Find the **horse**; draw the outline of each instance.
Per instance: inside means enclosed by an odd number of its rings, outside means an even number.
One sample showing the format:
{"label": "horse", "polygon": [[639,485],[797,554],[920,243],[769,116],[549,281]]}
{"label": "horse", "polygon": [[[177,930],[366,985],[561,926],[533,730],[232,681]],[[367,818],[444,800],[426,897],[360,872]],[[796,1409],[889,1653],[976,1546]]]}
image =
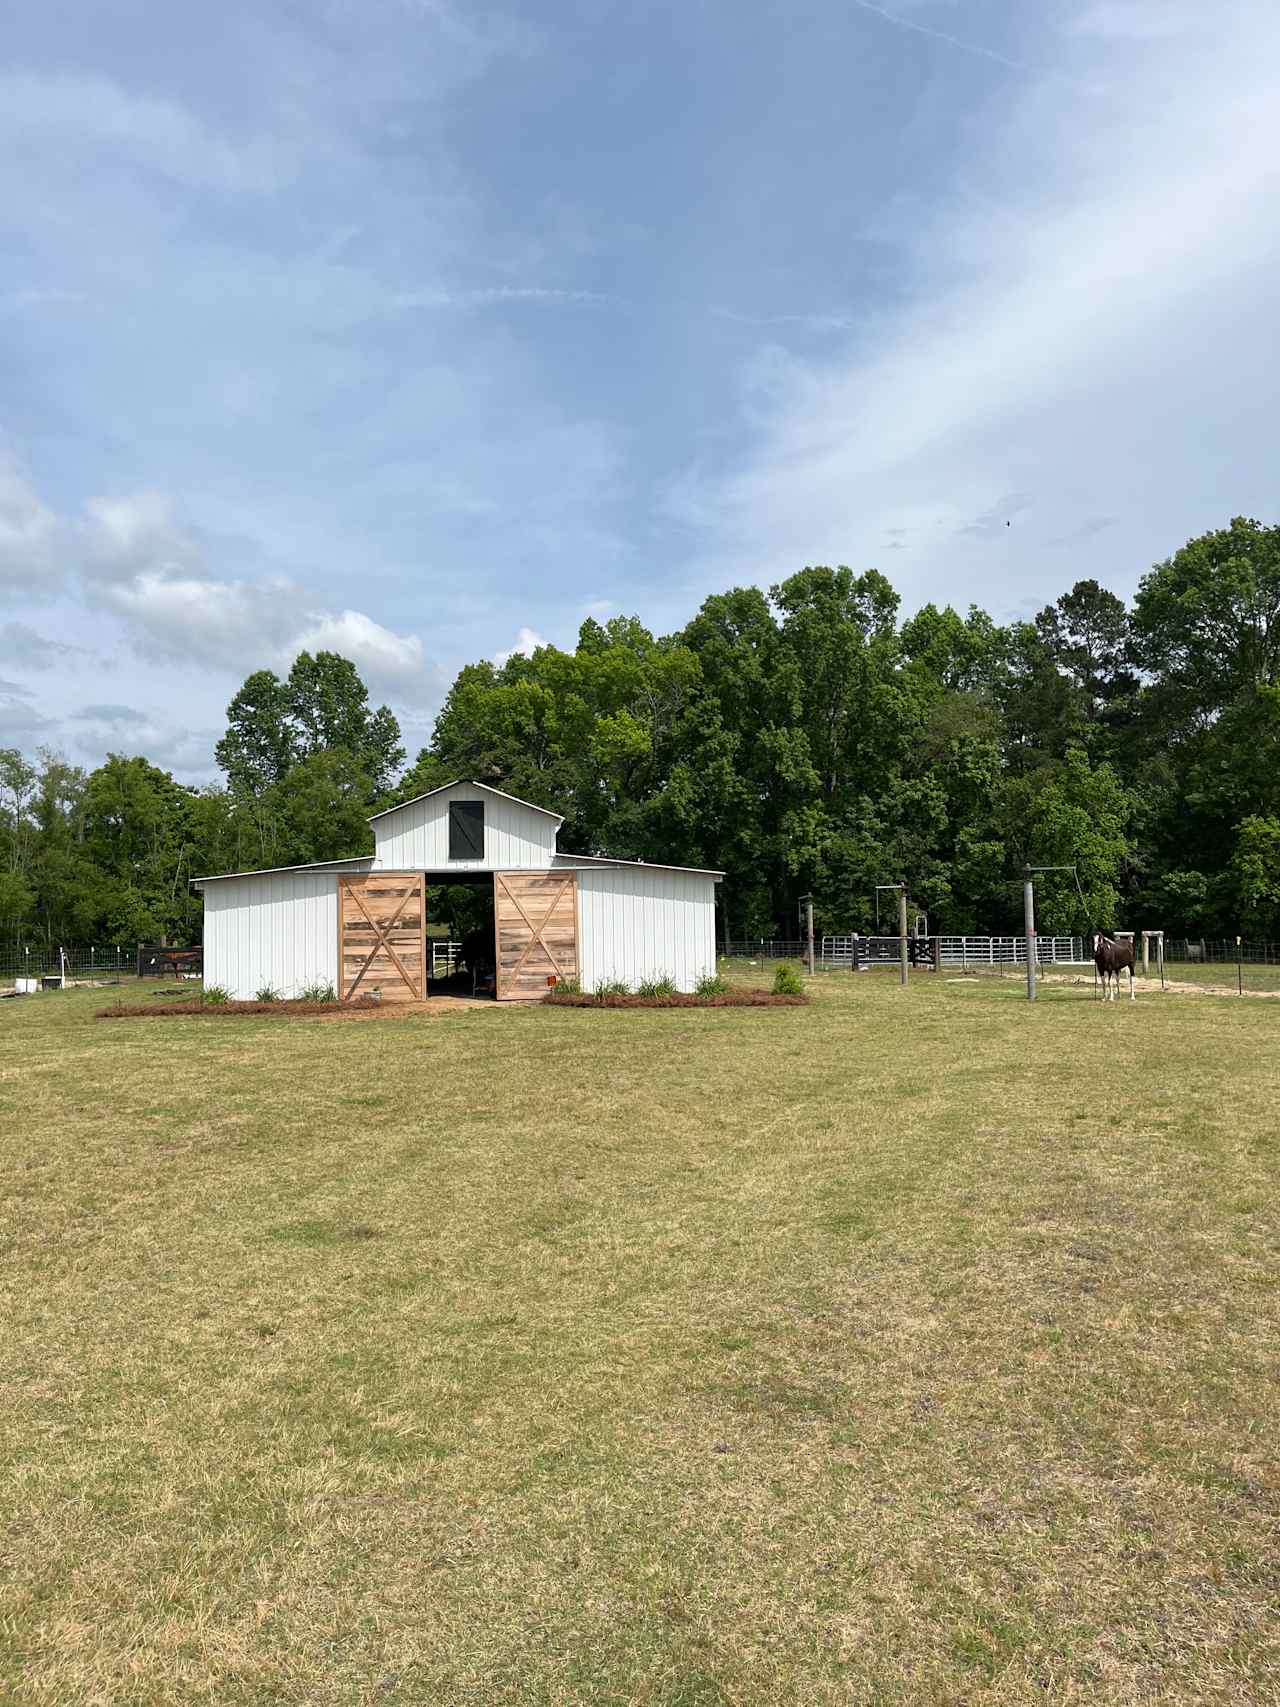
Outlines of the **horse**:
{"label": "horse", "polygon": [[1131,1000],[1135,1000],[1135,947],[1133,941],[1116,941],[1099,930],[1092,932],[1093,959],[1098,972],[1102,976],[1104,1001],[1118,998],[1120,972],[1127,967],[1129,974],[1129,987]]}

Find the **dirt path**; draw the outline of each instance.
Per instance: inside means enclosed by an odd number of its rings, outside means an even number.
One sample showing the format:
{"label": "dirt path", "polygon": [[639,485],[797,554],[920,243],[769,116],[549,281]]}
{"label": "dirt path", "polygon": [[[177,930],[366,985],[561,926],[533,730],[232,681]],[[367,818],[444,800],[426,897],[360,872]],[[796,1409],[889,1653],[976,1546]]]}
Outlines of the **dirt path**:
{"label": "dirt path", "polygon": [[[1158,978],[1137,976],[1133,982],[1137,994],[1172,993],[1237,998],[1240,993],[1235,987],[1202,984],[1166,978],[1163,987]],[[1093,979],[1083,976],[1067,977],[1042,973],[1038,976],[1042,982],[1064,983],[1088,986]],[[1280,999],[1280,990],[1252,990],[1245,987],[1243,994],[1245,998],[1266,999]],[[1127,999],[1128,992],[1122,981],[1120,999]]]}

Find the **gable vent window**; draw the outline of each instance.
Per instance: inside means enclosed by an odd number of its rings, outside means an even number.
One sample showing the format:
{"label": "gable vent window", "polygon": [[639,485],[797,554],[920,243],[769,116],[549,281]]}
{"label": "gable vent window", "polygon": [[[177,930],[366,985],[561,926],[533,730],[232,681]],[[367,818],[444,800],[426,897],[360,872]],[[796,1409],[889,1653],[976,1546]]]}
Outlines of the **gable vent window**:
{"label": "gable vent window", "polygon": [[484,861],[484,802],[458,801],[449,804],[449,860],[469,860]]}

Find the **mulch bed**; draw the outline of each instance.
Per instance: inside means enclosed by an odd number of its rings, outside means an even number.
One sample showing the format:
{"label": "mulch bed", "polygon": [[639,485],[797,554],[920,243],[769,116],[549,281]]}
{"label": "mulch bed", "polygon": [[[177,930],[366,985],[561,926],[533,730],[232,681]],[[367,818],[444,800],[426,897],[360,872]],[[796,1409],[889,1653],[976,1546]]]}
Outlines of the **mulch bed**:
{"label": "mulch bed", "polygon": [[617,995],[596,996],[590,993],[567,995],[550,994],[542,1000],[546,1006],[584,1008],[696,1008],[794,1006],[808,1005],[812,999],[807,995],[785,995],[763,990],[745,990],[710,996],[682,993],[661,996]]}
{"label": "mulch bed", "polygon": [[217,1004],[207,1004],[197,1000],[184,1000],[148,1005],[119,1003],[98,1011],[94,1017],[101,1019],[152,1019],[204,1017],[208,1018],[231,1017],[242,1015],[263,1015],[283,1018],[345,1017],[358,1012],[394,1011],[394,1007],[371,1003],[346,1006],[336,1003],[320,1003],[295,1000],[266,1003],[253,1001],[233,1001]]}

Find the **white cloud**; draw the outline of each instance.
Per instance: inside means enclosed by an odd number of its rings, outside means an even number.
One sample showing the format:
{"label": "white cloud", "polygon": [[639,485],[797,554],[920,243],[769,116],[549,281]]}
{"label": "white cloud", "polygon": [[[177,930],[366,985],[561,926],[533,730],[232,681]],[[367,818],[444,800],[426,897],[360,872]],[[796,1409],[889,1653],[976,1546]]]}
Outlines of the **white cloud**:
{"label": "white cloud", "polygon": [[401,293],[392,299],[391,306],[399,310],[492,306],[508,304],[526,304],[538,306],[562,306],[603,304],[617,301],[613,296],[586,290],[535,286],[497,286],[421,292]]}
{"label": "white cloud", "polygon": [[742,419],[755,430],[752,451],[714,476],[677,475],[669,487],[673,519],[706,530],[708,550],[697,572],[702,585],[748,570],[762,581],[807,561],[873,562],[891,526],[911,526],[911,544],[900,556],[924,598],[965,577],[975,597],[1007,594],[1018,575],[1019,526],[987,525],[1013,491],[1039,546],[1101,513],[1131,521],[1105,535],[1114,556],[1150,533],[1147,492],[1165,527],[1210,524],[1194,510],[1220,419],[1239,443],[1239,410],[1266,412],[1277,388],[1255,360],[1280,245],[1274,161],[1280,148],[1280,17],[1242,4],[1203,15],[1200,35],[1146,44],[1116,67],[1098,42],[1081,41],[1074,74],[1031,82],[983,156],[965,162],[965,180],[981,190],[923,220],[913,251],[921,273],[910,305],[886,310],[878,329],[818,364],[769,347],[755,365]]}
{"label": "white cloud", "polygon": [[349,658],[368,682],[383,691],[393,691],[398,687],[415,693],[427,670],[421,642],[417,636],[396,634],[363,613],[349,609],[338,613],[313,613],[300,633],[295,635],[281,654],[281,663],[287,663],[300,651],[330,650]]}
{"label": "white cloud", "polygon": [[493,655],[491,660],[496,668],[500,668],[508,662],[511,657],[518,655],[530,656],[539,648],[550,644],[545,638],[528,626],[520,626],[514,645]]}
{"label": "white cloud", "polygon": [[1185,29],[1194,20],[1187,8],[1176,0],[1098,0],[1070,19],[1069,28],[1077,34],[1094,36],[1111,41],[1145,41],[1176,35]]}
{"label": "white cloud", "polygon": [[121,617],[137,649],[145,655],[179,661],[196,661],[212,667],[237,668],[243,660],[262,657],[265,650],[278,651],[287,627],[287,586],[272,587],[142,570],[127,578],[103,584],[95,592],[96,599]]}
{"label": "white cloud", "polygon": [[80,72],[41,72],[11,69],[0,74],[0,137],[12,148],[31,146],[79,149],[99,162],[105,154],[118,153],[162,176],[185,184],[236,191],[256,191],[274,188],[281,180],[283,163],[278,150],[267,144],[232,143],[172,100],[130,92],[103,75]]}
{"label": "white cloud", "polygon": [[4,685],[0,683],[0,745],[24,745],[47,736],[54,726],[51,720],[38,711],[24,691],[6,691]]}
{"label": "white cloud", "polygon": [[217,772],[212,751],[221,731],[214,728],[175,728],[155,713],[120,704],[87,705],[70,715],[71,743],[79,755],[91,764],[99,764],[109,752],[140,754],[159,767],[180,773],[185,779],[199,781],[213,778]]}
{"label": "white cloud", "polygon": [[962,38],[899,14],[868,0],[852,0],[853,5],[882,19],[885,23],[919,35],[974,56],[980,57],[1015,70],[1023,69],[1020,63],[988,46]]}
{"label": "white cloud", "polygon": [[51,593],[59,574],[56,552],[58,525],[56,515],[42,503],[31,485],[12,460],[0,453],[0,585],[8,582],[36,595]]}
{"label": "white cloud", "polygon": [[223,579],[208,573],[199,541],[175,524],[170,504],[158,493],[93,500],[87,505],[93,572],[90,595],[122,618],[136,647],[149,656],[245,673],[264,664],[286,669],[300,651],[332,650],[350,659],[373,692],[389,694],[410,703],[436,702],[442,687],[440,670],[427,662],[419,637],[395,632],[360,610],[330,611],[310,605],[301,586],[283,575],[257,581]]}
{"label": "white cloud", "polygon": [[[202,540],[178,521],[168,497],[155,491],[88,498],[80,518],[69,523],[49,509],[11,463],[0,462],[0,571],[29,594],[52,590],[75,570],[87,603],[118,618],[133,648],[143,657],[236,674],[266,665],[286,667],[300,650],[335,650],[350,658],[371,688],[412,704],[435,703],[442,689],[441,671],[426,660],[419,637],[394,631],[358,609],[319,609],[294,580],[278,575],[255,579],[221,577],[210,569]],[[0,650],[11,647],[13,664],[36,668],[80,649],[49,641],[22,622],[0,626]]]}
{"label": "white cloud", "polygon": [[64,307],[83,307],[90,300],[84,292],[55,286],[42,287],[28,287],[14,290],[0,298],[0,308],[9,311]]}
{"label": "white cloud", "polygon": [[91,657],[87,648],[52,639],[18,620],[0,624],[0,659],[10,667],[34,672],[52,669],[57,661],[74,657]]}
{"label": "white cloud", "polygon": [[93,704],[84,707],[72,714],[72,721],[84,721],[123,726],[137,725],[148,721],[147,714],[130,706],[118,704]]}

